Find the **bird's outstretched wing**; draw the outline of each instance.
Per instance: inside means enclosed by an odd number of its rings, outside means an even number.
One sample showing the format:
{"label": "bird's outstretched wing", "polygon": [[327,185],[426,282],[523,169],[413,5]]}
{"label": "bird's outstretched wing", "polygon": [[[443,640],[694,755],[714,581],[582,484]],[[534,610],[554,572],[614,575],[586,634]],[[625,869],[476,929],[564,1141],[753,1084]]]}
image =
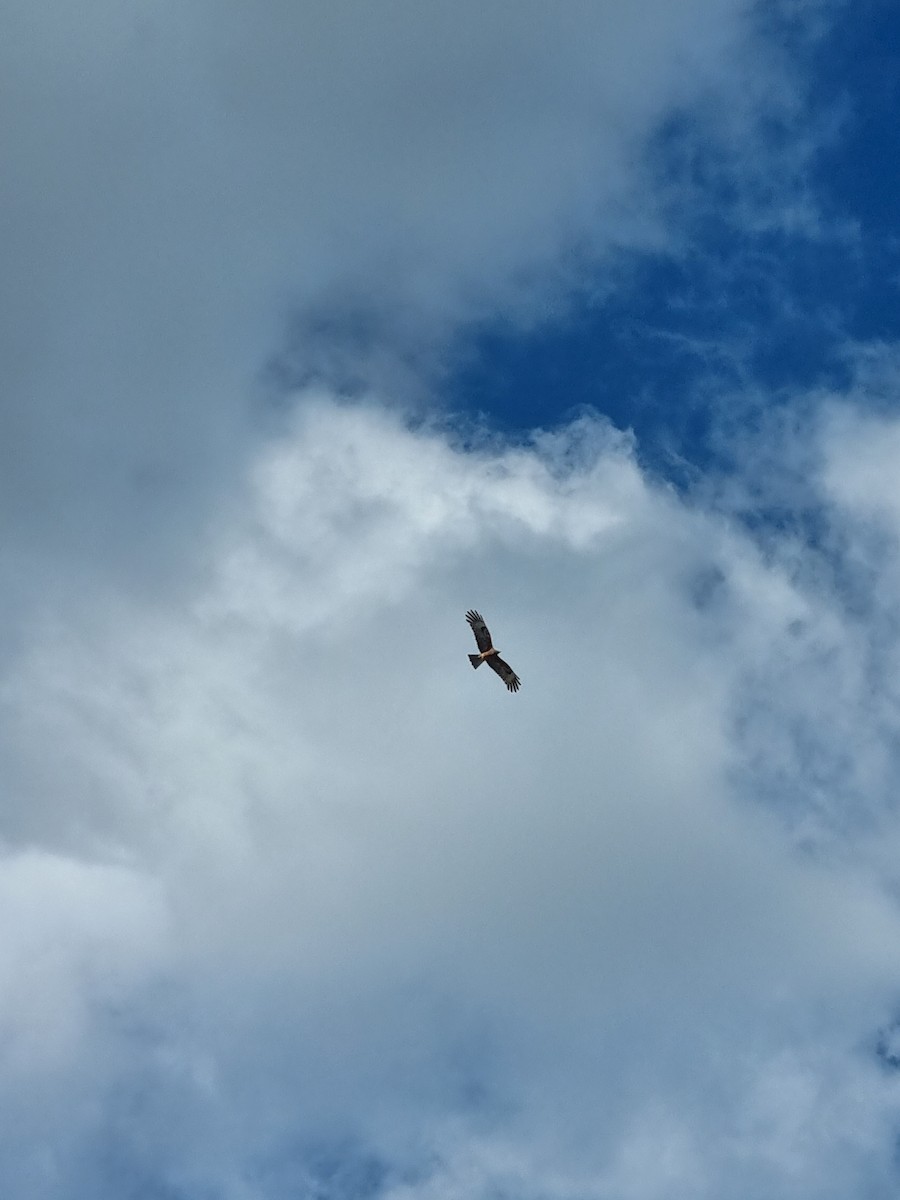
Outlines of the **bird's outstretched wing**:
{"label": "bird's outstretched wing", "polygon": [[491,649],[492,645],[491,635],[483,619],[478,612],[471,610],[466,613],[466,618],[473,631],[479,651],[483,652]]}
{"label": "bird's outstretched wing", "polygon": [[500,677],[511,692],[516,692],[520,686],[520,680],[508,663],[497,655],[494,655],[486,659],[488,664]]}

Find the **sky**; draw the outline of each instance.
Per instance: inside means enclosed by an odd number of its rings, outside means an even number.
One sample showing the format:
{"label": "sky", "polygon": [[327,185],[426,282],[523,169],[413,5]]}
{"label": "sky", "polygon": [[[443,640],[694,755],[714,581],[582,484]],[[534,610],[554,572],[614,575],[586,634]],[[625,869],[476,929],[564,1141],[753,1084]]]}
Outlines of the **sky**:
{"label": "sky", "polygon": [[[329,1],[94,0],[85,6],[0,0],[0,454],[0,1062],[0,1193],[26,1200],[894,1200],[900,1176],[900,233],[896,223],[900,17],[888,0],[579,0]],[[465,610],[478,608],[523,685],[516,695],[469,662]]]}

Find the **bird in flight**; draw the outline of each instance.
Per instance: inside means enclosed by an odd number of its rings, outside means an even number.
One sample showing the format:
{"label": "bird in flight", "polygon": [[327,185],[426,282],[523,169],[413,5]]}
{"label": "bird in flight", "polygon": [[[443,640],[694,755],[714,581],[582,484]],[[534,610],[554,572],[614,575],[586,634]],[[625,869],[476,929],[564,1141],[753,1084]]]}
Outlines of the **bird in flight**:
{"label": "bird in flight", "polygon": [[502,679],[509,691],[514,692],[520,688],[520,680],[509,665],[499,656],[499,652],[493,647],[490,633],[481,615],[473,609],[466,613],[466,618],[474,634],[480,653],[468,655],[473,668],[478,668],[484,660]]}

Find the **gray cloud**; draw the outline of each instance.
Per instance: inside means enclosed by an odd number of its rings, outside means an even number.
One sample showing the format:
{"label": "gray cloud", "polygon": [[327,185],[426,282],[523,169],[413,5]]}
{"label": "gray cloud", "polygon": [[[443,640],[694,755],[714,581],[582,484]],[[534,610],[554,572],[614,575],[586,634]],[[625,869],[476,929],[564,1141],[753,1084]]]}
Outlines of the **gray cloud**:
{"label": "gray cloud", "polygon": [[[54,559],[39,586],[50,588],[65,563],[112,566],[146,590],[195,549],[197,528],[222,499],[259,432],[262,415],[253,382],[272,355],[286,352],[296,375],[326,368],[367,381],[396,370],[397,347],[423,346],[465,320],[500,309],[535,316],[608,247],[665,240],[664,205],[642,164],[646,137],[676,106],[735,89],[747,70],[765,75],[742,1],[714,0],[622,6],[570,3],[564,19],[544,4],[228,4],[94,5],[76,21],[62,4],[40,8],[7,0],[2,65],[5,91],[2,279],[3,491],[7,542],[21,552],[8,572],[9,594],[48,552]],[[329,365],[327,327],[342,327],[349,310],[376,324],[377,343]]]}

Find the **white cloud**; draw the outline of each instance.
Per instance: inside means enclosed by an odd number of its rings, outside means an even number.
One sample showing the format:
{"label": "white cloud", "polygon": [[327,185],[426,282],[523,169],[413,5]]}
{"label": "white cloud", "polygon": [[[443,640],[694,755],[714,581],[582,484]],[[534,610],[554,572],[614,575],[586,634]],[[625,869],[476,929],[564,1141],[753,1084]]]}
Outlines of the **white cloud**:
{"label": "white cloud", "polygon": [[[101,1044],[109,1054],[92,1109],[55,1125],[60,1172],[39,1196],[113,1187],[101,1146],[115,1141],[125,1174],[184,1195],[273,1196],[315,1185],[337,1196],[376,1178],[389,1196],[489,1195],[498,1187],[532,1196],[844,1196],[861,1184],[889,1196],[897,1086],[873,1055],[876,1035],[895,1015],[899,916],[872,858],[799,855],[750,788],[755,744],[740,721],[745,700],[800,721],[816,710],[805,684],[831,688],[851,749],[868,758],[863,711],[843,678],[856,644],[827,595],[805,590],[733,528],[641,478],[625,438],[592,421],[530,446],[458,446],[441,430],[411,429],[376,403],[343,407],[320,393],[254,464],[236,519],[222,519],[205,581],[186,604],[148,605],[117,597],[41,627],[5,689],[8,778],[39,782],[12,795],[3,820],[12,863],[50,863],[38,886],[73,944],[102,947],[103,977],[118,980],[114,1005],[89,1006],[90,986],[61,959],[62,1027],[86,1065]],[[468,666],[464,609],[478,605],[525,684],[516,697]],[[37,939],[48,921],[32,904],[0,947],[6,960]],[[13,1194],[37,1136],[4,1152],[7,1194]],[[787,755],[781,785],[803,792],[816,772]],[[823,659],[810,651],[828,636],[842,652]],[[9,1104],[27,1109],[33,1089],[26,1080]],[[29,1015],[38,1036],[56,1009]],[[91,880],[84,906],[67,898]],[[141,1097],[122,1114],[115,1096]],[[75,1086],[58,1066],[61,1095]]]}

